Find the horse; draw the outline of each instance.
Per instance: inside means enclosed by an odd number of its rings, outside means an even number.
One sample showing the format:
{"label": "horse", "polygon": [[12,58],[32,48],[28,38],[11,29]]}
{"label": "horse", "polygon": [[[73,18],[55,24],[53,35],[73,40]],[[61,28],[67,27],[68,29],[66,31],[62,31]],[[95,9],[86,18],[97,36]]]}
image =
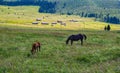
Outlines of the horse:
{"label": "horse", "polygon": [[67,44],[68,44],[70,39],[71,41],[71,46],[73,43],[73,41],[77,41],[80,40],[81,41],[81,45],[83,45],[83,39],[86,40],[87,38],[88,37],[84,34],[78,34],[76,35],[71,35],[67,38],[66,43]]}
{"label": "horse", "polygon": [[40,51],[41,46],[40,42],[36,42],[32,44],[31,54],[32,53],[33,54],[38,51]]}

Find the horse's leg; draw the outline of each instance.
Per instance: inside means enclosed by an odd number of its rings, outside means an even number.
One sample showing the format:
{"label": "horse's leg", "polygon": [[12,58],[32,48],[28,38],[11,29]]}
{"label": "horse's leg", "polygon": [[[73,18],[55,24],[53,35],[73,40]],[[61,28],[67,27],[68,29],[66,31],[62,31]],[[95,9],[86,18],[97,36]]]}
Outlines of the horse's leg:
{"label": "horse's leg", "polygon": [[35,54],[36,50],[35,52],[35,48],[33,51],[33,54]]}
{"label": "horse's leg", "polygon": [[37,48],[37,53],[39,50],[39,45]]}
{"label": "horse's leg", "polygon": [[31,52],[32,56],[34,54],[34,50],[32,48]]}
{"label": "horse's leg", "polygon": [[39,46],[39,52],[41,47],[42,46]]}
{"label": "horse's leg", "polygon": [[71,46],[73,44],[73,40],[71,40]]}
{"label": "horse's leg", "polygon": [[38,47],[36,47],[35,50],[36,53],[38,51]]}
{"label": "horse's leg", "polygon": [[81,39],[81,45],[83,45],[83,39]]}

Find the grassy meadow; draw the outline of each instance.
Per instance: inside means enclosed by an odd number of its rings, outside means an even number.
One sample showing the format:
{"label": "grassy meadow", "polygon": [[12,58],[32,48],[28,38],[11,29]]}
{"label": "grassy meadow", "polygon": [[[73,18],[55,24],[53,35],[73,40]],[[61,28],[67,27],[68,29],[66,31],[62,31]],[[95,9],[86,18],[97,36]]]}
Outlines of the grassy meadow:
{"label": "grassy meadow", "polygon": [[[115,25],[111,24],[111,31],[104,31],[103,29],[105,25],[107,25],[108,24],[103,22],[93,21],[96,19],[92,18],[82,18],[78,16],[72,16],[53,14],[49,14],[39,13],[37,12],[38,8],[37,6],[16,6],[12,7],[4,6],[0,6],[0,73],[120,73],[120,25]],[[79,41],[74,43],[72,46],[70,44],[66,46],[65,42],[68,36],[72,34],[77,34],[79,33],[83,33],[87,35],[87,40],[85,40],[83,46],[81,46]],[[36,41],[40,41],[42,44],[41,51],[33,55],[30,55],[30,51],[32,46],[32,43]],[[56,25],[52,26],[51,25],[52,22],[56,22],[57,20],[61,20],[65,22],[67,26],[61,26],[58,22]],[[36,21],[36,18],[44,18],[43,20],[38,22],[40,23],[36,25],[32,24],[32,22]],[[50,24],[48,25],[42,25],[41,22],[47,22]],[[79,21],[77,22],[69,22],[71,21],[68,21],[73,19]]]}

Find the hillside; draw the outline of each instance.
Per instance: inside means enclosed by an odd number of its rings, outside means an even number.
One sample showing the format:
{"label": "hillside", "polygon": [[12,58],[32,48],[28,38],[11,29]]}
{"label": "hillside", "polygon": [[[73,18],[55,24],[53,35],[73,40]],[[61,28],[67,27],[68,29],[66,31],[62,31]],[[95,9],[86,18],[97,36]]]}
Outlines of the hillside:
{"label": "hillside", "polygon": [[[38,12],[39,8],[39,6],[28,5],[13,6],[8,6],[0,5],[0,58],[0,73],[120,73],[120,47],[119,49],[120,43],[120,25],[116,25],[110,24],[111,28],[111,31],[104,31],[103,27],[109,24],[107,23],[97,21],[95,21],[95,18],[86,18],[74,15],[63,15],[47,13],[42,13]],[[83,41],[85,42],[81,46],[79,41],[74,42],[72,46],[70,44],[66,45],[65,42],[69,35],[73,34],[77,34],[79,33],[83,33],[87,35],[87,39]],[[30,51],[32,47],[32,45],[35,41],[39,41],[42,45],[41,46],[41,51],[36,53],[32,56]],[[65,25],[60,25],[62,24],[57,22],[58,20],[63,22],[67,24]],[[42,22],[46,22],[50,24],[47,24],[43,25]],[[33,24],[33,22],[38,22],[38,24]],[[38,18],[42,20],[38,21],[37,20]],[[54,21],[54,25],[52,24]]]}
{"label": "hillside", "polygon": [[50,13],[68,14],[69,15],[78,15],[82,17],[93,17],[97,18],[95,19],[99,21],[103,21],[105,22],[119,24],[120,22],[120,13],[119,15],[120,9],[120,1],[118,0],[2,0],[0,3],[2,5],[10,5],[14,6],[21,5],[36,5],[40,6],[39,12]]}
{"label": "hillside", "polygon": [[[100,30],[104,30],[104,27],[109,24],[107,23],[96,21],[95,22],[95,18],[86,18],[74,15],[64,15],[54,14],[44,13],[40,13],[38,12],[39,6],[0,6],[1,11],[0,12],[1,15],[0,16],[1,17],[0,20],[0,25],[4,25],[2,26],[9,25],[17,26],[32,27],[43,28],[54,29],[52,28],[57,29],[75,30],[82,29],[80,30],[85,29],[91,29]],[[111,23],[111,30],[119,30],[120,28],[120,26],[118,25],[112,25]],[[67,25],[61,25],[61,23],[57,23],[58,20],[61,21]],[[44,24],[41,24],[45,22],[49,24],[45,25],[42,25]],[[41,21],[36,21],[37,18],[41,19]],[[39,24],[34,24],[32,23],[36,22]],[[52,24],[55,23],[57,24]]]}

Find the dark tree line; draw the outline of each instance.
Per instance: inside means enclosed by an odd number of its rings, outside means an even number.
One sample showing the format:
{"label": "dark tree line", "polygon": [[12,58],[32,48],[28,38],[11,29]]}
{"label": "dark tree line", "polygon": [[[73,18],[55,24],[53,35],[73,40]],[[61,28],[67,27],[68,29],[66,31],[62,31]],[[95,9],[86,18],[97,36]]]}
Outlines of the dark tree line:
{"label": "dark tree line", "polygon": [[114,16],[113,17],[111,16],[105,16],[104,18],[104,22],[112,23],[117,24],[119,24],[120,23],[120,19]]}
{"label": "dark tree line", "polygon": [[18,1],[12,2],[0,1],[0,5],[4,5],[13,6],[26,5],[36,5],[38,4],[31,1]]}
{"label": "dark tree line", "polygon": [[39,12],[50,13],[55,13],[56,12],[55,8],[56,4],[56,2],[49,2],[45,1],[41,3],[40,6]]}
{"label": "dark tree line", "polygon": [[56,2],[49,2],[45,0],[41,0],[37,1],[33,0],[27,0],[29,1],[24,0],[12,2],[8,2],[4,1],[1,0],[0,3],[0,5],[4,5],[13,6],[26,5],[35,5],[40,6],[39,11],[38,9],[39,12],[48,13],[55,13],[56,12],[55,8],[56,4]]}
{"label": "dark tree line", "polygon": [[79,15],[82,17],[95,17],[97,20],[97,18],[102,19],[100,20],[108,23],[119,24],[120,23],[120,19],[118,17],[114,16],[110,16],[110,14],[104,15],[100,13],[101,14],[93,13],[85,13],[83,12]]}

